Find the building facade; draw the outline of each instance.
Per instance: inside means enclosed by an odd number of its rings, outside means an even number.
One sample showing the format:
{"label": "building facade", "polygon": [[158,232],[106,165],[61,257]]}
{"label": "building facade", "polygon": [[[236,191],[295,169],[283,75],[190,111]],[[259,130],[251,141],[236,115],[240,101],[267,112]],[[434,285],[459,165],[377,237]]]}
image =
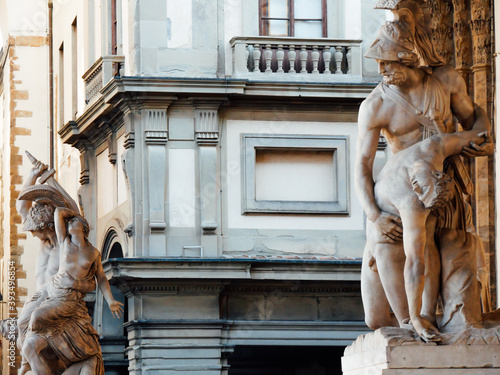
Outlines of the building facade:
{"label": "building facade", "polygon": [[[114,374],[292,374],[339,374],[342,350],[365,331],[359,284],[366,218],[352,188],[358,107],[380,80],[375,62],[361,58],[389,14],[373,8],[377,1],[311,0],[55,0],[22,7],[12,1],[0,1],[9,19],[1,33],[9,39],[3,50],[1,104],[3,113],[2,166],[2,205],[3,281],[8,278],[8,259],[17,260],[17,307],[35,288],[29,276],[34,267],[37,242],[22,234],[15,208],[16,195],[31,167],[23,154],[25,148],[57,169],[59,182],[78,199],[91,227],[91,242],[100,250],[115,297],[127,305],[124,319],[113,319],[100,293],[87,297],[101,341],[107,374]],[[422,4],[434,15],[431,20],[440,51],[465,76],[475,101],[492,112],[489,2],[428,1]],[[495,275],[493,158],[483,158],[470,164],[477,185],[472,200],[476,223],[490,255],[490,268]],[[375,166],[381,168],[389,154],[381,138]],[[9,374],[9,365],[3,362],[3,371]]]}

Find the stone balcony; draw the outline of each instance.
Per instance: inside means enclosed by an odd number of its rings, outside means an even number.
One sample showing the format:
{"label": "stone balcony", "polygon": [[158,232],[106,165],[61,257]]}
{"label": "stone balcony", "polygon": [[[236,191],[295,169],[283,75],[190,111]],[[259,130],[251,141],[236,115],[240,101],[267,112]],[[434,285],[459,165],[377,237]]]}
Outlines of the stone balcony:
{"label": "stone balcony", "polygon": [[115,76],[120,75],[120,69],[123,68],[124,56],[111,55],[109,56],[103,56],[98,59],[82,77],[85,85],[85,103],[89,104],[93,99],[97,97],[101,89]]}
{"label": "stone balcony", "polygon": [[305,39],[289,37],[262,37],[233,37],[230,42],[233,53],[233,77],[259,81],[275,81],[328,82],[353,82],[361,81],[362,71],[362,65],[361,40],[331,39]]}

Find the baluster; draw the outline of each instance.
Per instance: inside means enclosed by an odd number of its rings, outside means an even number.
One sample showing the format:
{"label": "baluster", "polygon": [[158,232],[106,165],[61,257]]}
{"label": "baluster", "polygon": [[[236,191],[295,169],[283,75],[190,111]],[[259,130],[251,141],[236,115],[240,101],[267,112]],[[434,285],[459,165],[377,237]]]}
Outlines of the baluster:
{"label": "baluster", "polygon": [[269,43],[266,47],[264,54],[266,65],[265,73],[272,73],[271,65],[272,55],[271,45]]}
{"label": "baluster", "polygon": [[261,56],[260,45],[255,43],[253,52],[254,68],[253,72],[260,72],[260,60]]}
{"label": "baluster", "polygon": [[299,54],[300,59],[301,63],[301,69],[300,73],[302,74],[306,74],[308,73],[306,67],[307,60],[308,54],[307,49],[306,51],[306,46],[302,45],[304,46],[301,46],[301,50]]}
{"label": "baluster", "polygon": [[311,56],[313,64],[313,67],[312,74],[319,74],[318,65],[319,59],[319,55],[318,46],[313,46],[313,51],[311,52]]}
{"label": "baluster", "polygon": [[283,45],[278,45],[277,48],[278,48],[276,54],[277,62],[278,66],[277,73],[284,73],[283,66],[284,54]]}
{"label": "baluster", "polygon": [[347,65],[348,71],[347,69],[347,74],[352,74],[352,69],[351,71],[352,65],[352,58],[351,47],[347,47],[346,60],[347,58]]}
{"label": "baluster", "polygon": [[292,74],[296,73],[295,68],[296,53],[294,45],[290,45],[289,48],[288,54],[288,58],[290,66],[289,72],[287,73],[292,73]]}
{"label": "baluster", "polygon": [[335,58],[336,64],[336,70],[335,74],[342,74],[341,68],[342,58],[343,58],[342,47],[340,46],[336,46]]}
{"label": "baluster", "polygon": [[250,67],[249,54],[250,56],[249,45],[247,44],[245,44],[245,60],[246,64],[245,65],[247,69],[246,72],[250,71]]}
{"label": "baluster", "polygon": [[331,57],[330,46],[325,46],[323,50],[323,58],[325,66],[324,74],[331,74],[330,67]]}

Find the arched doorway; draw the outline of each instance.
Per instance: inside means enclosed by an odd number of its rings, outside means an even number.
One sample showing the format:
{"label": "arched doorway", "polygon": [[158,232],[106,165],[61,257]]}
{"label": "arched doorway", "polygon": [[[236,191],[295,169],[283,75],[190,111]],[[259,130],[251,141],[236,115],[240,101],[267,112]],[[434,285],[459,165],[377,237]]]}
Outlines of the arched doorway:
{"label": "arched doorway", "polygon": [[[99,289],[96,294],[96,304],[94,318],[94,325],[100,336],[100,341],[104,362],[106,374],[119,375],[128,374],[128,361],[124,354],[124,351],[127,345],[127,336],[123,325],[127,319],[128,311],[126,298],[117,287],[111,284],[111,291],[115,299],[124,304],[124,315],[120,318],[113,317],[105,300]],[[114,228],[110,228],[105,238],[102,248],[102,260],[104,262],[110,259],[123,258],[124,254],[122,245],[119,240],[118,234]]]}

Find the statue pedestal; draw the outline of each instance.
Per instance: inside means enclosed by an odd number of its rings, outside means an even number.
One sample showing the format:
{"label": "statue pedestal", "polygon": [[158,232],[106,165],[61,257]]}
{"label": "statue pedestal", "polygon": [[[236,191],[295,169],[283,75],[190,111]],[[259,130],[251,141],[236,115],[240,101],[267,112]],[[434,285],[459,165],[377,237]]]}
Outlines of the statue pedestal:
{"label": "statue pedestal", "polygon": [[483,344],[469,345],[456,344],[446,345],[426,344],[415,338],[411,331],[395,328],[383,328],[371,333],[361,336],[350,346],[346,348],[342,361],[343,375],[473,375],[487,375],[500,374],[500,345],[496,344],[492,345]]}

